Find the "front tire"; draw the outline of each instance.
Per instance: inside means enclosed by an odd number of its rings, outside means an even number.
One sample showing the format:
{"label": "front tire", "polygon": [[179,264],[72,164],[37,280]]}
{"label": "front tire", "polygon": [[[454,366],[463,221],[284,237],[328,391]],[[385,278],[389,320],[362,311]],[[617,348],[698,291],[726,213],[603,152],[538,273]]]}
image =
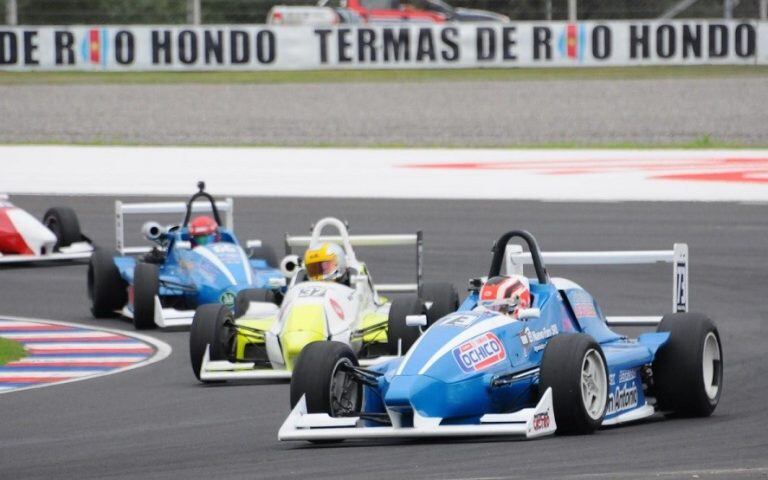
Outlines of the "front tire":
{"label": "front tire", "polygon": [[601,348],[593,338],[583,333],[557,335],[550,340],[545,349],[540,369],[540,390],[543,395],[547,388],[552,388],[553,404],[558,434],[586,434],[594,432],[602,423],[606,411],[608,395],[608,387],[606,362]]}
{"label": "front tire", "polygon": [[444,282],[436,283],[424,283],[422,287],[422,291],[421,295],[424,300],[431,303],[426,313],[427,317],[427,325],[430,326],[443,317],[458,310],[459,306],[459,296],[457,290],[451,283]]}
{"label": "front tire", "polygon": [[96,249],[90,258],[87,276],[88,297],[90,298],[92,315],[96,318],[106,318],[116,316],[116,311],[120,310],[127,302],[126,285],[114,262],[114,253],[101,249]]}
{"label": "front tire", "polygon": [[711,415],[717,406],[722,392],[723,370],[723,356],[718,329],[710,319],[704,315],[695,313],[675,313],[664,316],[658,328],[658,332],[670,332],[669,341],[659,349],[652,365],[654,388],[659,410],[672,412],[686,416],[705,417]]}
{"label": "front tire", "polygon": [[80,228],[78,219],[74,210],[68,207],[54,207],[47,210],[43,217],[43,224],[56,236],[57,241],[54,247],[54,251],[59,251],[61,247],[67,247],[73,243],[81,241],[83,237]]}
{"label": "front tire", "polygon": [[404,354],[416,341],[420,334],[419,328],[408,326],[406,323],[406,316],[411,315],[419,315],[423,313],[423,304],[420,298],[414,295],[409,295],[393,299],[388,318],[387,335],[387,350],[391,355]]}
{"label": "front tire", "polygon": [[233,321],[231,312],[226,306],[219,304],[206,304],[197,308],[190,328],[189,347],[191,364],[196,378],[200,380],[201,369],[206,347],[209,347],[209,360],[226,360],[230,352],[234,338],[234,330],[227,325]]}
{"label": "front tire", "polygon": [[133,322],[136,329],[148,329],[155,328],[154,314],[155,312],[155,298],[159,290],[159,283],[158,276],[159,270],[157,265],[148,263],[141,262],[136,264],[134,274],[134,297]]}
{"label": "front tire", "polygon": [[252,288],[254,289],[245,289],[238,292],[235,299],[234,310],[234,314],[235,318],[239,318],[247,312],[251,302],[264,302],[278,304],[275,294],[273,290]]}
{"label": "front tire", "polygon": [[341,342],[329,341],[320,341],[307,344],[302,350],[297,359],[292,376],[290,390],[291,408],[295,407],[302,396],[306,399],[307,413],[326,413],[333,417],[350,416],[360,411],[363,397],[361,385],[353,380],[351,375],[338,368],[343,364],[358,366],[358,361],[354,353],[349,346]]}

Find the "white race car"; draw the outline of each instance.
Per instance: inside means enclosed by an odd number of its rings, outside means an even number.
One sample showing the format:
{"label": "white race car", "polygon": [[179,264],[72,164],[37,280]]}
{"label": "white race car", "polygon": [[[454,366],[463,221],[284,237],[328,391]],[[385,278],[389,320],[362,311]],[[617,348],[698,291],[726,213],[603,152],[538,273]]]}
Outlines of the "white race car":
{"label": "white race car", "polygon": [[79,224],[75,211],[67,207],[55,207],[47,210],[41,222],[24,210],[12,204],[7,195],[0,194],[0,264],[64,260],[88,259],[93,251],[90,240],[81,233]]}
{"label": "white race car", "polygon": [[[190,353],[193,370],[197,378],[203,382],[242,379],[290,378],[296,360],[305,345],[315,341],[334,340],[349,345],[366,365],[406,352],[429,322],[456,310],[459,304],[458,293],[450,283],[421,283],[422,246],[421,233],[400,235],[349,235],[345,223],[335,218],[324,218],[317,223],[310,237],[286,236],[288,254],[292,247],[314,247],[324,243],[334,243],[343,247],[349,270],[349,281],[342,283],[330,281],[308,281],[305,269],[296,255],[289,255],[281,263],[282,270],[291,280],[284,294],[275,295],[274,291],[255,289],[241,291],[236,299],[235,312],[220,304],[201,305],[197,310],[190,330]],[[392,246],[397,245],[416,245],[416,283],[375,285],[368,267],[356,258],[353,246]],[[322,236],[324,227],[334,228],[339,235]],[[381,296],[384,291],[399,294],[392,299]]]}

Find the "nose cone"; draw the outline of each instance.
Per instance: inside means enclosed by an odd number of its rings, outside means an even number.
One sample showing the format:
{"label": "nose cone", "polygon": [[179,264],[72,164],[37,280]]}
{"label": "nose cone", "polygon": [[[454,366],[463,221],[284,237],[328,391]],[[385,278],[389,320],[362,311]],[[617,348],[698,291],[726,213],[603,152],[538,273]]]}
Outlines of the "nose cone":
{"label": "nose cone", "polygon": [[301,351],[308,343],[326,340],[325,317],[322,304],[311,304],[309,305],[296,305],[288,312],[280,337],[280,341],[283,349],[283,353],[287,368],[292,369],[298,356]]}
{"label": "nose cone", "polygon": [[403,412],[413,409],[425,416],[442,416],[442,398],[444,398],[446,384],[429,376],[421,375],[405,375],[393,377],[384,399],[386,407]]}

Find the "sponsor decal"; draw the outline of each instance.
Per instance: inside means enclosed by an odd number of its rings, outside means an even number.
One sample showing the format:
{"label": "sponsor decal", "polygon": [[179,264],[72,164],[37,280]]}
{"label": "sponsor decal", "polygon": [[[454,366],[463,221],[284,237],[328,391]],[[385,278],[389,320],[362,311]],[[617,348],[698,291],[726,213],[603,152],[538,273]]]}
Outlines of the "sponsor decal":
{"label": "sponsor decal", "polygon": [[629,382],[635,379],[636,377],[636,371],[634,370],[621,370],[619,373],[619,383],[624,383]]}
{"label": "sponsor decal", "polygon": [[615,373],[611,373],[610,375],[609,373],[609,383],[612,387],[615,383],[615,379],[616,375]]}
{"label": "sponsor decal", "polygon": [[236,246],[232,244],[228,243],[217,243],[209,246],[208,248],[213,252],[225,263],[229,264],[236,263],[238,264],[242,262],[242,259]]}
{"label": "sponsor decal", "polygon": [[558,334],[559,332],[557,325],[553,324],[538,330],[532,330],[526,327],[518,334],[521,343],[526,350],[532,347],[535,352],[545,349],[545,344],[534,344]]}
{"label": "sponsor decal", "polygon": [[619,413],[623,411],[635,408],[638,404],[638,394],[636,385],[633,383],[628,386],[626,385],[617,387],[615,390],[609,393],[606,411],[606,415],[610,415]]}
{"label": "sponsor decal", "polygon": [[337,316],[342,320],[346,319],[345,318],[344,312],[341,306],[332,298],[330,298],[329,301],[330,304]]}
{"label": "sponsor decal", "polygon": [[486,332],[465,342],[453,349],[452,353],[456,361],[464,373],[469,373],[482,370],[500,363],[508,357],[502,343],[494,333],[490,332]]}
{"label": "sponsor decal", "polygon": [[326,289],[325,287],[313,286],[303,287],[298,291],[297,297],[321,297],[325,295]]}
{"label": "sponsor decal", "polygon": [[479,315],[475,313],[455,313],[457,314],[452,314],[444,318],[440,323],[442,325],[459,327],[463,328],[471,325],[475,321],[482,318],[487,318],[493,315]]}
{"label": "sponsor decal", "polygon": [[580,304],[574,304],[573,307],[574,313],[577,318],[590,318],[599,317],[594,306],[592,303],[582,303]]}
{"label": "sponsor decal", "polygon": [[538,413],[534,415],[533,420],[533,431],[539,431],[550,427],[550,416],[549,411],[545,411],[547,412]]}
{"label": "sponsor decal", "polygon": [[236,295],[232,292],[230,291],[226,291],[220,295],[220,302],[224,305],[231,308],[234,306],[235,302]]}

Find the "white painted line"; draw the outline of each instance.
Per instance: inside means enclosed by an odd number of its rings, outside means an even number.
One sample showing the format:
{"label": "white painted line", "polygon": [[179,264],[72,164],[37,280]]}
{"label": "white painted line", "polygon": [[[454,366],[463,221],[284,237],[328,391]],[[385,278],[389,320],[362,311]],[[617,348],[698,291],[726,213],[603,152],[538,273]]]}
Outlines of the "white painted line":
{"label": "white painted line", "polygon": [[109,357],[105,356],[79,357],[63,356],[48,356],[44,357],[28,357],[12,362],[10,362],[6,365],[16,365],[21,364],[34,365],[43,365],[53,363],[85,364],[90,363],[134,363],[143,360],[143,357],[113,356]]}
{"label": "white painted line", "polygon": [[189,195],[198,180],[206,180],[209,190],[220,195],[299,197],[487,199],[566,201],[768,201],[768,150],[532,150],[478,149],[349,149],[188,147],[0,146],[0,157],[4,160],[0,191],[37,194],[125,194]]}
{"label": "white painted line", "polygon": [[26,346],[28,351],[64,350],[81,350],[85,349],[92,350],[103,350],[107,351],[116,350],[122,350],[151,349],[145,343],[137,341],[128,343],[98,343],[94,342],[68,343],[31,343]]}
{"label": "white painted line", "polygon": [[55,337],[56,338],[80,340],[90,338],[116,338],[115,334],[108,332],[92,331],[70,332],[66,331],[58,332],[43,332],[43,333],[34,331],[19,333],[4,333],[0,329],[0,335],[5,338],[14,339],[34,339]]}
{"label": "white painted line", "polygon": [[91,376],[95,374],[104,372],[104,369],[80,370],[63,371],[60,369],[52,369],[48,370],[43,370],[27,371],[23,369],[19,369],[15,371],[0,371],[0,380],[23,377],[28,378],[69,378]]}
{"label": "white painted line", "polygon": [[0,316],[0,319],[21,322],[28,322],[34,324],[51,324],[69,327],[89,329],[127,336],[135,338],[151,345],[155,348],[155,353],[150,357],[142,361],[126,366],[84,377],[73,378],[59,382],[42,384],[12,389],[0,390],[0,394],[42,388],[54,385],[58,385],[116,374],[143,367],[160,361],[166,358],[171,354],[172,350],[171,346],[164,342],[147,335],[115,329],[87,325],[76,323],[42,319],[10,316]]}

